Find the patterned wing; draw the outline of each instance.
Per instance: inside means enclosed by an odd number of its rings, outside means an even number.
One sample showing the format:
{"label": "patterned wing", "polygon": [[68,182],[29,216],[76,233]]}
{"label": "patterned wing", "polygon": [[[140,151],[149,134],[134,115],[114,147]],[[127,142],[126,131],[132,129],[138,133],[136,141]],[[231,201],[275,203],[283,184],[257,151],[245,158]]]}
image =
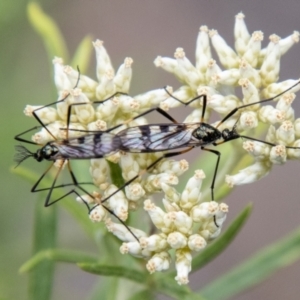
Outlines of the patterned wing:
{"label": "patterned wing", "polygon": [[135,127],[131,127],[121,131],[117,135],[121,141],[121,145],[120,150],[128,151],[133,152],[152,152],[168,150],[182,147],[186,147],[189,143],[191,139],[192,131],[200,124],[195,124],[189,125],[183,123],[179,124],[164,124],[144,125]]}
{"label": "patterned wing", "polygon": [[74,138],[60,142],[54,142],[51,144],[56,146],[59,152],[54,158],[55,159],[63,158],[68,159],[83,159],[100,158],[108,155],[119,150],[120,146],[120,138],[113,134],[105,132],[98,132],[94,134],[85,135],[78,138]]}

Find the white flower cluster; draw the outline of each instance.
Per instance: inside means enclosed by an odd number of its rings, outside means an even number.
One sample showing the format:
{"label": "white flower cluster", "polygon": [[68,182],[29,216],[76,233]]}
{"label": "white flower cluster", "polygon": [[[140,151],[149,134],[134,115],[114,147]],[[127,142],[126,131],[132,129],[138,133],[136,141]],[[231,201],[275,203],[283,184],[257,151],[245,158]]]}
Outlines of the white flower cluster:
{"label": "white flower cluster", "polygon": [[[188,169],[188,164],[186,160],[179,161],[167,159],[162,160],[152,168],[148,176],[140,176],[123,190],[113,194],[118,188],[110,182],[110,168],[107,159],[91,159],[90,173],[98,190],[90,195],[83,195],[76,199],[96,206],[90,211],[90,219],[95,222],[104,221],[109,231],[125,242],[121,248],[121,252],[148,259],[147,267],[150,272],[165,270],[169,268],[171,257],[168,250],[175,249],[177,274],[176,279],[179,284],[188,284],[188,275],[191,269],[192,251],[199,251],[205,247],[209,241],[215,238],[220,234],[222,225],[225,220],[228,208],[226,204],[219,204],[215,202],[203,202],[200,190],[204,176],[203,171],[197,171],[194,177],[190,179],[181,196],[171,185],[178,184],[178,177]],[[115,133],[129,126],[148,124],[145,117],[138,118],[132,122],[127,121],[153,106],[155,107],[169,97],[163,88],[133,97],[125,95],[119,95],[103,103],[91,104],[96,101],[106,99],[118,91],[124,93],[128,93],[132,60],[127,57],[115,76],[108,56],[100,41],[95,41],[94,46],[96,50],[98,83],[82,74],[68,66],[64,66],[61,59],[57,58],[53,59],[55,74],[55,81],[59,94],[56,109],[52,107],[46,107],[36,112],[41,121],[46,124],[49,130],[57,140],[80,136],[89,131],[104,131],[119,124],[125,124],[111,132]],[[125,182],[138,175],[162,155],[159,153],[124,153],[120,151],[107,156],[108,160],[119,164]],[[131,232],[122,224],[113,222],[109,213],[101,204],[101,199],[108,198],[104,205],[123,221],[126,221],[130,210],[136,210],[144,199],[144,208],[149,215],[158,232],[149,236],[140,229],[130,227]],[[43,128],[31,138],[37,143],[42,144],[54,138]],[[163,190],[166,195],[162,201],[165,211],[146,198],[157,192]],[[31,116],[33,111],[40,107],[26,106],[25,111],[26,115]],[[70,122],[68,131],[63,129],[67,128],[68,113]],[[79,105],[68,108],[75,103],[84,103]],[[60,166],[61,162],[57,161],[55,165]],[[139,243],[135,237],[140,238]]]}
{"label": "white flower cluster", "polygon": [[[188,60],[182,48],[177,49],[173,59],[166,57],[157,57],[154,62],[156,66],[174,74],[184,85],[178,90],[174,92],[175,96],[185,102],[198,95],[207,94],[207,105],[206,118],[208,118],[212,109],[223,116],[239,106],[249,104],[278,95],[295,84],[300,80],[288,80],[278,83],[280,66],[280,59],[293,45],[299,41],[299,32],[295,32],[289,36],[283,39],[274,34],[270,35],[270,42],[266,48],[262,48],[263,33],[259,31],[254,31],[251,36],[244,21],[244,15],[240,12],[236,17],[234,32],[235,38],[235,50],[229,46],[216,30],[210,30],[205,26],[200,27],[196,50],[196,62],[195,66]],[[299,119],[294,119],[294,111],[291,105],[295,97],[294,93],[300,89],[300,83],[296,87],[276,99],[277,103],[276,107],[269,105],[262,106],[258,104],[246,107],[235,114],[222,124],[217,123],[213,125],[220,125],[217,129],[232,128],[238,120],[237,126],[238,132],[248,129],[256,128],[261,121],[270,125],[265,141],[274,145],[253,141],[245,141],[243,147],[254,156],[254,163],[237,174],[232,176],[227,175],[226,180],[229,186],[251,183],[267,175],[273,164],[282,164],[288,159],[300,159],[300,150],[294,149],[289,149],[285,147],[300,147]],[[185,122],[199,122],[202,110],[201,101],[195,101],[190,105],[196,108],[191,115],[186,118]],[[164,109],[179,105],[179,101],[169,98],[161,104]],[[209,41],[209,39],[218,56],[222,69],[213,58]],[[237,86],[242,86],[243,99],[239,99],[234,91]]]}
{"label": "white flower cluster", "polygon": [[139,238],[139,242],[132,237],[124,226],[113,222],[109,218],[106,222],[107,228],[120,239],[125,241],[119,250],[124,254],[128,253],[136,257],[141,257],[148,260],[146,267],[150,273],[167,270],[170,266],[171,260],[170,250],[174,249],[176,258],[175,264],[177,272],[176,281],[180,284],[188,284],[188,275],[191,270],[192,256],[192,251],[199,251],[205,248],[208,242],[216,238],[220,233],[228,211],[228,206],[223,203],[218,203],[214,201],[204,202],[201,198],[201,189],[202,181],[205,177],[203,170],[198,170],[192,178],[190,178],[181,195],[172,187],[165,183],[160,183],[165,195],[162,201],[164,209],[161,208],[149,199],[144,201],[144,209],[149,215],[158,232],[149,236],[144,232],[135,228],[130,228]]}
{"label": "white flower cluster", "polygon": [[[228,210],[228,205],[212,201],[204,203],[200,191],[204,175],[203,171],[196,171],[180,195],[171,185],[178,184],[178,177],[189,168],[185,160],[178,161],[163,159],[150,170],[148,176],[142,177],[143,171],[160,157],[162,153],[123,153],[117,149],[112,153],[107,153],[106,159],[91,159],[90,173],[97,190],[91,195],[85,195],[77,198],[95,206],[90,213],[90,219],[96,222],[104,221],[111,232],[124,242],[120,252],[147,259],[147,269],[151,273],[168,269],[171,261],[169,250],[174,249],[176,258],[177,280],[178,284],[187,284],[192,260],[192,252],[205,248],[208,242],[219,235]],[[175,59],[164,57],[157,57],[154,62],[156,66],[174,74],[184,85],[172,94],[185,103],[198,95],[207,94],[207,107],[204,120],[208,119],[213,110],[221,115],[221,119],[237,107],[257,102],[264,98],[273,97],[295,84],[298,80],[288,80],[278,83],[281,56],[299,40],[299,33],[295,32],[283,40],[275,35],[270,36],[270,42],[266,48],[260,47],[264,34],[259,30],[250,35],[244,21],[244,17],[241,13],[236,16],[235,31],[235,51],[229,46],[216,30],[210,30],[205,26],[200,27],[196,50],[196,66],[187,59],[182,48],[176,48]],[[97,68],[97,82],[64,64],[60,58],[54,58],[55,82],[59,96],[56,108],[48,106],[35,112],[53,135],[52,137],[44,127],[32,137],[37,144],[43,144],[55,138],[59,140],[82,135],[89,131],[104,131],[122,124],[110,133],[115,134],[124,128],[148,124],[144,115],[132,121],[131,119],[153,107],[160,106],[164,111],[181,103],[168,95],[164,89],[158,89],[133,97],[127,95],[132,74],[131,66],[132,58],[126,58],[116,73],[102,42],[98,40],[93,43],[96,52]],[[256,128],[260,122],[270,124],[265,144],[254,140],[246,140],[243,146],[255,159],[254,164],[235,175],[225,177],[230,186],[252,182],[266,175],[274,164],[283,164],[288,158],[300,158],[300,150],[285,147],[300,147],[300,119],[295,119],[291,104],[295,97],[293,93],[299,89],[299,85],[291,91],[278,98],[276,106],[255,104],[244,108],[224,122],[213,124],[220,130],[237,125],[237,131]],[[101,204],[101,199],[107,199],[104,204],[110,210],[122,221],[126,221],[130,211],[138,209],[143,201],[145,209],[158,232],[149,235],[140,229],[130,227],[131,232],[123,225],[112,221],[108,212]],[[119,191],[110,178],[110,167],[108,160],[119,165],[125,183],[138,175],[123,191]],[[184,122],[200,122],[203,103],[201,99],[190,104],[194,109]],[[159,191],[163,191],[162,208],[150,200],[149,196]],[[210,42],[214,48],[222,67],[212,58]],[[39,106],[27,106],[24,113],[29,116]],[[243,99],[236,96],[235,88],[242,86]],[[69,130],[61,130],[68,126]]]}

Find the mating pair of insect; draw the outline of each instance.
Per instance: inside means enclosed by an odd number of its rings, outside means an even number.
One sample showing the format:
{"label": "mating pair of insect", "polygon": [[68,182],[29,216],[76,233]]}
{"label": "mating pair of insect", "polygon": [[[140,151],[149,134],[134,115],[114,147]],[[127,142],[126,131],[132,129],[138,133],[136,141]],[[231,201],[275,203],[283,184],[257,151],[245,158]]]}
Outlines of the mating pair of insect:
{"label": "mating pair of insect", "polygon": [[[38,116],[38,112],[43,109],[50,106],[64,101],[68,96],[61,100],[33,110],[33,115],[40,125],[25,131],[15,136],[15,139],[21,142],[37,145],[35,142],[24,139],[22,136],[27,133],[38,128],[43,127],[53,137],[53,141],[48,142],[35,152],[31,152],[22,145],[16,146],[17,151],[16,160],[18,164],[29,157],[32,157],[39,162],[43,160],[48,160],[53,162],[50,166],[42,175],[34,185],[31,190],[33,192],[48,191],[45,202],[45,206],[49,206],[57,202],[67,196],[73,193],[82,199],[88,209],[89,213],[99,204],[90,207],[86,201],[80,196],[76,189],[77,188],[89,196],[93,197],[82,185],[87,183],[78,182],[71,168],[70,160],[79,159],[88,159],[105,157],[113,152],[120,151],[135,153],[149,153],[173,150],[183,148],[182,150],[170,152],[165,152],[156,160],[148,166],[144,171],[150,170],[152,168],[163,159],[179,155],[187,152],[198,146],[202,150],[211,152],[217,156],[211,186],[211,197],[214,201],[214,188],[220,160],[221,156],[220,152],[214,149],[206,148],[207,145],[211,145],[216,146],[235,139],[242,138],[260,142],[272,146],[276,144],[239,134],[236,129],[238,120],[232,128],[218,129],[222,124],[240,110],[250,106],[271,101],[297,86],[300,81],[274,97],[237,107],[228,113],[215,127],[209,124],[204,122],[204,118],[207,104],[207,96],[204,94],[196,97],[187,102],[184,102],[174,96],[165,88],[166,92],[173,98],[183,104],[188,105],[195,101],[202,99],[203,104],[201,118],[200,122],[190,123],[178,123],[170,114],[158,107],[150,109],[131,119],[131,121],[155,111],[173,123],[165,123],[151,124],[131,127],[122,130],[115,134],[111,132],[124,124],[122,124],[112,127],[105,131],[93,131],[75,130],[80,131],[84,134],[80,137],[72,138],[68,137],[69,128],[70,119],[72,108],[79,105],[85,105],[88,103],[74,103],[68,106],[67,119],[66,138],[61,140],[56,138]],[[47,188],[37,188],[56,160],[59,159],[67,163],[68,169],[72,179],[72,183],[56,185],[58,177],[62,169],[62,164],[58,169],[51,186]],[[101,200],[101,204],[106,210],[117,218],[131,233],[137,240],[137,238],[127,225],[109,208],[103,204],[111,197],[137,179],[141,175],[139,174],[132,178],[107,197]],[[51,196],[54,189],[65,187],[72,186],[72,189],[59,198],[51,201]],[[101,101],[93,102],[101,104],[112,99],[117,94],[123,93],[116,93],[110,97]],[[299,147],[294,147],[286,146],[286,148],[295,149],[300,149]]]}

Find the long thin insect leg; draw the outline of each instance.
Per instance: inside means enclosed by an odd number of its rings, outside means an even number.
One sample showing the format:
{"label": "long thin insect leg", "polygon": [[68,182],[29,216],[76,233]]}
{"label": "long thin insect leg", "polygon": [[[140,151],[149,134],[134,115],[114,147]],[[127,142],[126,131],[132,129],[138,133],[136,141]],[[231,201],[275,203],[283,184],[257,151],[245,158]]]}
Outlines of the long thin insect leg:
{"label": "long thin insect leg", "polygon": [[[234,137],[218,142],[211,143],[215,146],[217,146],[219,145],[235,139],[240,138],[244,138],[244,139],[256,141],[261,143],[266,144],[273,147],[276,146],[280,145],[278,144],[277,144],[269,142],[262,140],[247,136],[243,135],[236,134]],[[300,149],[300,147],[287,146],[285,145],[284,144],[285,148],[292,149]]]}
{"label": "long thin insect leg", "polygon": [[46,198],[45,202],[45,206],[47,207],[55,203],[69,195],[72,191],[72,190],[68,192],[59,198],[50,202],[50,200],[52,193],[54,189],[60,188],[68,186],[79,186],[79,184],[89,184],[93,185],[93,183],[88,182],[78,183],[72,171],[68,160],[68,165],[71,176],[73,183],[63,184],[55,186],[56,181],[62,169],[62,165],[60,166],[50,187],[44,188],[37,188],[40,183],[45,176],[53,166],[55,164],[53,163],[51,164],[38,180],[34,185],[31,190],[31,192],[49,191]]}
{"label": "long thin insect leg", "polygon": [[[217,161],[215,167],[213,178],[211,185],[211,193],[212,201],[214,201],[214,190],[215,182],[218,170],[221,154],[219,151],[203,147],[201,147],[201,150],[207,151],[212,153],[216,155],[217,155]],[[216,217],[214,214],[214,222],[217,227],[219,227],[219,226],[216,221]]]}
{"label": "long thin insect leg", "polygon": [[141,176],[147,171],[153,167],[160,161],[165,158],[167,158],[180,155],[181,154],[183,154],[193,149],[195,147],[190,147],[186,149],[181,151],[168,153],[163,154],[163,155],[152,163],[145,169],[143,170],[138,174],[129,180],[115,191],[110,195],[101,201],[103,203],[109,199],[111,197],[117,193],[122,190],[131,183],[135,180],[140,176]]}
{"label": "long thin insect leg", "polygon": [[21,136],[31,131],[36,130],[42,127],[40,126],[34,126],[36,127],[32,127],[32,128],[21,133],[15,136],[14,139],[18,141],[27,143],[29,144],[38,145],[40,145],[32,141],[24,139],[19,136]]}
{"label": "long thin insect leg", "polygon": [[[60,100],[58,100],[49,104],[45,105],[42,107],[35,109],[32,113],[36,120],[40,123],[42,127],[44,127],[51,136],[56,140],[55,136],[50,132],[46,126],[41,120],[38,116],[36,112],[47,107],[60,103],[64,101],[69,97],[70,93],[68,93],[65,97]],[[78,66],[77,65],[78,74],[78,78],[75,85],[73,89],[74,89],[78,86],[80,79],[80,71]]]}
{"label": "long thin insect leg", "polygon": [[[178,121],[177,121],[165,111],[159,107],[155,107],[145,111],[137,116],[134,117],[127,120],[123,123],[110,128],[104,132],[109,132],[114,130],[120,127],[133,121],[134,120],[151,113],[151,112],[155,111],[157,112],[169,120],[173,123],[178,124]],[[68,129],[71,131],[87,132],[89,133],[96,132],[100,132],[96,130],[95,131],[91,130],[72,129]],[[88,103],[74,103],[69,106],[69,108],[72,106],[79,105],[83,105]]]}
{"label": "long thin insect leg", "polygon": [[221,153],[219,151],[203,147],[201,147],[201,150],[207,151],[215,154],[216,156],[217,154],[217,161],[215,167],[214,173],[211,185],[211,193],[212,201],[214,201],[214,187],[217,174],[220,160]]}
{"label": "long thin insect leg", "polygon": [[191,103],[201,98],[203,98],[203,107],[202,111],[201,122],[205,121],[204,120],[204,117],[206,109],[207,100],[207,96],[206,94],[202,94],[195,97],[189,101],[188,102],[184,102],[170,93],[167,89],[167,87],[164,87],[164,88],[168,95],[182,104],[186,106],[187,106]]}
{"label": "long thin insect leg", "polygon": [[[139,240],[137,237],[126,223],[122,220],[110,209],[101,203],[100,205],[112,215],[130,232],[135,239],[139,242]],[[91,209],[87,203],[82,197],[76,190],[73,190],[69,192],[68,195],[72,193],[74,193],[81,199],[88,209],[89,214],[96,206]],[[79,185],[77,187],[86,194],[90,196],[90,197],[94,199],[94,198],[92,195]]]}
{"label": "long thin insect leg", "polygon": [[279,97],[295,87],[300,83],[300,81],[298,81],[298,82],[290,87],[284,91],[273,97],[266,99],[251,103],[247,104],[237,107],[230,112],[220,121],[216,127],[217,128],[224,122],[233,115],[239,110],[256,104],[259,104],[271,101]]}

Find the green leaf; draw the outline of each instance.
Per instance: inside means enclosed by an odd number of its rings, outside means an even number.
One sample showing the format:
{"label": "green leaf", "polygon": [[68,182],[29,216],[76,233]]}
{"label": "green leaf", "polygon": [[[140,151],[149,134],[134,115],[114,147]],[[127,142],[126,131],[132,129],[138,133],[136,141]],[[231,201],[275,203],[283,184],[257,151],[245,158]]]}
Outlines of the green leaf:
{"label": "green leaf", "polygon": [[103,264],[94,264],[82,263],[78,263],[78,266],[83,270],[87,272],[99,275],[108,276],[122,277],[139,283],[146,283],[149,277],[149,276],[146,272],[142,272],[135,269],[131,269],[127,267],[117,266],[110,266]]}
{"label": "green leaf", "polygon": [[[52,207],[46,211],[37,201],[35,208],[34,240],[33,253],[36,253],[47,248],[54,248],[56,245],[56,222],[57,216],[56,209]],[[53,262],[47,261],[43,261],[31,274],[29,280],[29,299],[33,300],[44,299],[50,299],[52,287],[54,271],[54,266]]]}
{"label": "green leaf", "polygon": [[46,261],[51,261],[71,263],[87,262],[91,263],[95,263],[98,261],[97,256],[77,251],[58,249],[47,249],[49,250],[40,251],[29,260],[21,266],[20,270],[20,273],[30,272],[35,269],[41,264]]}
{"label": "green leaf", "polygon": [[71,66],[73,66],[73,68],[79,67],[82,74],[86,72],[88,68],[91,56],[92,50],[92,40],[91,36],[86,36],[81,42],[78,47],[76,51],[72,60]]}
{"label": "green leaf", "polygon": [[42,38],[50,60],[51,61],[55,55],[62,58],[66,61],[68,61],[69,56],[66,44],[62,35],[58,27],[53,19],[43,12],[43,11],[39,4],[35,2],[29,2],[27,8],[27,12],[28,18],[32,26],[41,37]]}
{"label": "green leaf", "polygon": [[209,299],[219,300],[223,299],[227,299],[236,295],[241,292],[258,284],[269,277],[275,272],[283,268],[292,264],[296,261],[300,259],[300,229],[298,229],[283,239],[265,248],[240,265],[201,290],[201,293]]}
{"label": "green leaf", "polygon": [[133,295],[127,300],[141,300],[139,299],[148,300],[153,300],[154,298],[153,291],[150,290],[150,289],[147,289],[143,290]]}

